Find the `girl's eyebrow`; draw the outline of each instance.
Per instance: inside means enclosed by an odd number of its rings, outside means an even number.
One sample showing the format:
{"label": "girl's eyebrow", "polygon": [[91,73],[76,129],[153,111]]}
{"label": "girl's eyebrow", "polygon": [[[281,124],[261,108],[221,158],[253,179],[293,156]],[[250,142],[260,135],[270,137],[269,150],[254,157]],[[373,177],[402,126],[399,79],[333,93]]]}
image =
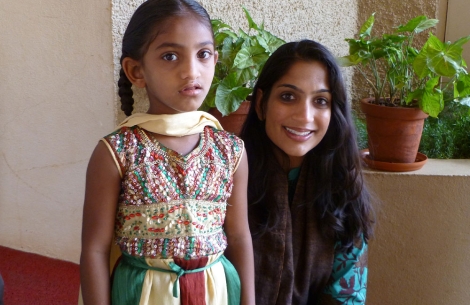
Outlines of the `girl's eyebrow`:
{"label": "girl's eyebrow", "polygon": [[[281,84],[277,86],[277,88],[281,87],[285,87],[290,88],[296,91],[298,91],[302,93],[304,93],[305,92],[296,86],[291,84]],[[314,91],[311,93],[321,93],[326,92],[330,93],[332,92],[328,89],[322,89]]]}
{"label": "girl's eyebrow", "polygon": [[[158,49],[170,47],[175,48],[184,48],[185,46],[181,44],[168,42],[164,42],[156,47],[155,50],[159,50]],[[205,42],[201,42],[196,45],[197,48],[201,48],[210,45],[214,46],[214,42],[212,41],[203,41]]]}

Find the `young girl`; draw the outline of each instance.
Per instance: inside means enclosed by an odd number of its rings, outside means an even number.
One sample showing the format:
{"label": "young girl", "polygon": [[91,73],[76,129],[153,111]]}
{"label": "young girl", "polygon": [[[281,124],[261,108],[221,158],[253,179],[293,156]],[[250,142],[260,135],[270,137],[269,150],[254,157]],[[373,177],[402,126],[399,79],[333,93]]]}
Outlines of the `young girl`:
{"label": "young girl", "polygon": [[[248,166],[242,141],[233,135],[218,129],[219,123],[210,115],[197,111],[209,90],[217,60],[210,20],[207,13],[197,2],[190,0],[148,0],[139,7],[132,17],[123,38],[119,91],[124,112],[130,116],[133,103],[131,85],[146,89],[151,104],[147,113],[132,115],[121,124],[117,130],[102,139],[94,150],[88,166],[83,221],[81,265],[81,283],[84,304],[215,304],[241,304],[250,304],[254,304],[254,284],[252,243],[248,225],[246,197]],[[109,265],[110,249],[113,236],[122,253],[111,283]]]}
{"label": "young girl", "polygon": [[249,163],[249,221],[254,244],[256,301],[258,305],[313,304],[365,304],[367,273],[367,243],[372,231],[371,209],[368,193],[363,183],[359,153],[356,143],[356,136],[341,74],[334,58],[327,49],[313,41],[306,40],[284,44],[276,51],[265,64],[253,92],[253,102],[241,134],[246,146]]}

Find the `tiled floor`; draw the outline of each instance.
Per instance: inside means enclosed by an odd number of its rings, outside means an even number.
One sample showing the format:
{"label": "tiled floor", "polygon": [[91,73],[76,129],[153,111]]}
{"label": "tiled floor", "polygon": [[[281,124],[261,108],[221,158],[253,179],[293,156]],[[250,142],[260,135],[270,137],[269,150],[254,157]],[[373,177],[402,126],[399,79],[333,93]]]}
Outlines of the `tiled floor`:
{"label": "tiled floor", "polygon": [[0,246],[0,271],[5,283],[5,288],[4,305],[11,305],[76,305],[78,300],[79,280],[79,267],[77,264],[49,258],[35,254],[23,252]]}

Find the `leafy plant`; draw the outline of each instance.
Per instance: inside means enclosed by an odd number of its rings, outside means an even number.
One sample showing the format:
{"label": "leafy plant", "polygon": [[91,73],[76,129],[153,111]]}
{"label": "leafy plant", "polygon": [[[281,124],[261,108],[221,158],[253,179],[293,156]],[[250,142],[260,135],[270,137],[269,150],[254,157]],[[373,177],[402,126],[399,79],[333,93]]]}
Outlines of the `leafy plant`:
{"label": "leafy plant", "polygon": [[349,45],[349,55],[338,58],[340,65],[345,66],[355,66],[371,88],[375,98],[374,103],[390,106],[418,107],[432,117],[437,117],[444,108],[444,100],[443,91],[452,87],[453,95],[450,99],[459,101],[465,104],[470,104],[470,77],[467,72],[465,62],[462,57],[463,50],[462,46],[470,40],[470,36],[463,37],[452,43],[441,41],[430,32],[428,39],[420,49],[416,48],[414,44],[415,35],[434,27],[439,21],[435,19],[429,19],[425,16],[419,16],[410,20],[404,25],[399,25],[392,34],[384,34],[380,37],[375,37],[371,35],[375,19],[373,13],[361,27],[357,39],[346,39]]}
{"label": "leafy plant", "polygon": [[286,42],[264,29],[264,23],[260,25],[255,23],[246,8],[243,7],[248,23],[249,29],[248,34],[240,28],[237,32],[229,25],[218,19],[211,20],[214,32],[216,48],[219,54],[219,58],[215,70],[215,75],[209,93],[201,107],[202,110],[206,110],[216,107],[224,116],[237,110],[242,102],[247,99],[248,95],[252,92],[253,87],[259,73],[270,55],[280,46]]}

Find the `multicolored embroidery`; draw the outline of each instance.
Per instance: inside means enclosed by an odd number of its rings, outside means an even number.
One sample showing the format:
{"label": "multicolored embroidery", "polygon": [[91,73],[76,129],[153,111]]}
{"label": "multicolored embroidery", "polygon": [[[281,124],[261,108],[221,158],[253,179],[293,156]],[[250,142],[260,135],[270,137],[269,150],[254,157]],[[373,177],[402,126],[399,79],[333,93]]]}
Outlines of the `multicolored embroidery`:
{"label": "multicolored embroidery", "polygon": [[223,229],[227,200],[231,194],[233,184],[232,177],[243,151],[243,144],[240,139],[229,133],[206,127],[197,148],[187,155],[183,156],[151,139],[151,134],[138,127],[123,128],[105,137],[113,152],[123,174],[121,192],[119,198],[115,232],[117,236],[116,240],[122,250],[132,255],[159,258],[181,257],[194,258],[218,253],[225,250],[227,243]]}

